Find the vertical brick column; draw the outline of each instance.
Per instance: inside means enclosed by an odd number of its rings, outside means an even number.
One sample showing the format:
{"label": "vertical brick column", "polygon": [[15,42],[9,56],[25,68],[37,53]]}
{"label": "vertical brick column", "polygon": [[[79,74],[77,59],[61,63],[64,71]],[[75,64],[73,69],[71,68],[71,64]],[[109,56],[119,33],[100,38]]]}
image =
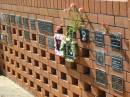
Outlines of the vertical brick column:
{"label": "vertical brick column", "polygon": [[[130,46],[130,32],[129,34],[130,30],[130,0],[128,0],[128,34],[127,35],[129,39],[129,41],[128,45]],[[126,76],[127,76],[126,84],[124,85],[126,85],[126,89],[127,95],[129,97],[130,95],[129,87],[128,87],[130,84],[130,71],[129,69]],[[129,66],[126,68],[130,68],[130,47],[128,53],[127,51],[127,56],[129,60],[129,62],[127,66]]]}

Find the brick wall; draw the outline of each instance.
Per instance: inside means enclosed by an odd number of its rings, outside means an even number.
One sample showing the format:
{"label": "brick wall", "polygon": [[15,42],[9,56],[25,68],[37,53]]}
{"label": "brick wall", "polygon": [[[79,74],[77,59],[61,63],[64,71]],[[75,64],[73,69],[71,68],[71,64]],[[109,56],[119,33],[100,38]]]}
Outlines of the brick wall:
{"label": "brick wall", "polygon": [[[85,28],[90,30],[91,41],[88,43],[84,43],[80,41],[80,36],[78,31],[77,33],[77,37],[79,49],[79,55],[78,57],[79,61],[75,64],[68,68],[64,63],[64,59],[56,55],[53,49],[49,49],[47,45],[44,47],[39,46],[39,35],[38,24],[36,21],[36,30],[31,30],[31,27],[27,30],[30,34],[30,41],[27,41],[24,37],[24,27],[20,28],[16,25],[11,24],[12,35],[13,45],[9,45],[5,44],[1,45],[1,59],[1,67],[3,72],[11,79],[15,81],[38,97],[130,97],[130,91],[129,87],[130,81],[130,49],[129,44],[130,46],[129,21],[129,6],[128,8],[129,3],[125,1],[91,0],[0,0],[0,12],[4,13],[13,14],[19,16],[30,18],[28,19],[33,18],[37,20],[42,20],[51,21],[54,25],[53,30],[59,25],[63,22],[60,17],[64,17],[64,32],[66,32],[66,28],[69,22],[69,17],[64,13],[63,9],[68,8],[72,2],[76,4],[78,8],[79,7],[83,7],[85,12],[88,16],[95,30],[94,32],[89,26]],[[99,47],[95,45],[96,41],[95,39],[96,33],[95,31],[97,30],[102,32],[101,25],[102,23],[106,23],[109,27],[110,33],[106,33],[102,36],[104,36],[104,47]],[[111,48],[111,33],[120,33],[121,35],[121,42],[122,46],[121,50],[116,51]],[[113,56],[120,56],[122,61],[121,62],[123,65],[123,70],[116,70],[112,68],[112,60]],[[121,85],[119,83],[118,89],[116,87],[118,84],[114,88],[112,80],[115,76],[119,80],[121,79],[123,90],[118,90]],[[100,51],[104,51],[103,58],[103,65],[98,65],[96,57]],[[89,49],[89,57],[82,55]],[[2,29],[8,25],[5,24],[1,24],[1,31],[5,31]],[[48,44],[48,36],[46,33],[46,41]],[[97,82],[98,73],[100,73],[99,80]],[[104,85],[104,79],[106,82]]]}

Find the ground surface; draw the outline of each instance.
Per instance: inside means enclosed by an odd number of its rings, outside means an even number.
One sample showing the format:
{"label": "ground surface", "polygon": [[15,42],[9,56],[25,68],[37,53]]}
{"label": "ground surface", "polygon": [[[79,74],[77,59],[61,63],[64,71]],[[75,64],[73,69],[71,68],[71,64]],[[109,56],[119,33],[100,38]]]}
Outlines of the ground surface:
{"label": "ground surface", "polygon": [[35,97],[22,88],[7,78],[3,76],[0,75],[0,97]]}

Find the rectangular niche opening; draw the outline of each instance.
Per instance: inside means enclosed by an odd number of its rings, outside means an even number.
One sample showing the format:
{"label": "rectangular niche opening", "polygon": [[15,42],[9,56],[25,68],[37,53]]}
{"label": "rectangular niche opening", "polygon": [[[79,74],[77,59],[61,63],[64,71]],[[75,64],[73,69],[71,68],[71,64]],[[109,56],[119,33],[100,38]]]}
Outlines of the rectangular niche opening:
{"label": "rectangular niche opening", "polygon": [[20,48],[23,48],[23,42],[20,42]]}
{"label": "rectangular niche opening", "polygon": [[25,58],[24,54],[21,54],[21,59],[25,59]]}
{"label": "rectangular niche opening", "polygon": [[30,57],[27,57],[27,62],[30,63],[32,62]]}
{"label": "rectangular niche opening", "polygon": [[46,51],[42,50],[41,51],[41,55],[42,57],[46,57]]}
{"label": "rectangular niche opening", "polygon": [[84,66],[83,69],[83,74],[88,75],[92,74],[91,73],[91,71],[90,67],[88,67]]}
{"label": "rectangular niche opening", "polygon": [[68,95],[68,92],[66,88],[64,87],[62,87],[62,93],[66,95]]}
{"label": "rectangular niche opening", "polygon": [[27,78],[23,77],[25,78],[23,79],[26,84],[27,82]]}
{"label": "rectangular niche opening", "polygon": [[31,75],[33,74],[31,69],[28,70],[30,76]]}
{"label": "rectangular niche opening", "polygon": [[72,77],[72,84],[78,86],[78,79],[75,79],[77,78]]}
{"label": "rectangular niche opening", "polygon": [[79,97],[79,95],[74,93],[73,92],[73,97]]}
{"label": "rectangular niche opening", "polygon": [[45,96],[48,97],[49,97],[49,91],[45,90]]}
{"label": "rectangular niche opening", "polygon": [[33,47],[33,53],[37,54],[38,52],[37,48],[35,47]]}
{"label": "rectangular niche opening", "polygon": [[50,54],[50,60],[55,61],[55,55],[54,54]]}
{"label": "rectangular niche opening", "polygon": [[111,48],[114,50],[121,50],[122,48],[122,39],[121,34],[117,33],[112,33],[111,36]]}
{"label": "rectangular niche opening", "polygon": [[30,45],[26,44],[26,50],[30,51]]}
{"label": "rectangular niche opening", "polygon": [[37,87],[37,91],[41,92],[41,88],[38,84]]}
{"label": "rectangular niche opening", "polygon": [[4,25],[2,25],[2,30],[6,30],[6,26]]}
{"label": "rectangular niche opening", "polygon": [[87,92],[91,92],[91,85],[87,83],[85,83],[84,86],[84,90]]}
{"label": "rectangular niche opening", "polygon": [[51,74],[56,75],[57,73],[55,68],[51,68]]}
{"label": "rectangular niche opening", "polygon": [[18,30],[18,32],[19,36],[23,36],[22,30]]}
{"label": "rectangular niche opening", "polygon": [[57,83],[56,82],[52,82],[52,88],[57,89],[58,87],[57,88]]}
{"label": "rectangular niche opening", "polygon": [[42,64],[42,69],[46,71],[47,71],[47,65],[46,64]]}
{"label": "rectangular niche opening", "polygon": [[16,34],[16,30],[17,29],[13,28],[13,34]]}
{"label": "rectangular niche opening", "polygon": [[48,84],[48,78],[44,77],[43,79],[45,84]]}
{"label": "rectangular niche opening", "polygon": [[34,84],[31,80],[30,83],[30,87],[34,87]]}
{"label": "rectangular niche opening", "polygon": [[106,92],[102,90],[98,89],[98,97],[106,97]]}
{"label": "rectangular niche opening", "polygon": [[36,34],[32,34],[32,40],[35,41],[37,40]]}
{"label": "rectangular niche opening", "polygon": [[36,79],[39,79],[40,81],[40,74],[36,73]]}
{"label": "rectangular niche opening", "polygon": [[34,60],[34,66],[39,67],[39,62],[36,60]]}
{"label": "rectangular niche opening", "polygon": [[61,72],[61,79],[63,80],[67,80],[67,77],[65,73]]}
{"label": "rectangular niche opening", "polygon": [[60,58],[60,64],[65,65],[65,58],[61,57]]}
{"label": "rectangular niche opening", "polygon": [[82,57],[87,58],[89,58],[89,49],[83,48],[82,49]]}
{"label": "rectangular niche opening", "polygon": [[71,65],[71,69],[76,70],[77,70],[77,64],[75,63]]}

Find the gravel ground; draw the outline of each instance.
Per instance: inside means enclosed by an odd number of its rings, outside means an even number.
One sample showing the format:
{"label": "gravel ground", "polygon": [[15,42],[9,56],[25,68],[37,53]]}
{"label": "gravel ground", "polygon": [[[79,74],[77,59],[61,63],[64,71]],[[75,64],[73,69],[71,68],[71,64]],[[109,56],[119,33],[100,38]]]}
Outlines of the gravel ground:
{"label": "gravel ground", "polygon": [[34,97],[34,96],[19,86],[12,81],[10,80],[4,76],[1,76],[0,74],[0,97]]}

